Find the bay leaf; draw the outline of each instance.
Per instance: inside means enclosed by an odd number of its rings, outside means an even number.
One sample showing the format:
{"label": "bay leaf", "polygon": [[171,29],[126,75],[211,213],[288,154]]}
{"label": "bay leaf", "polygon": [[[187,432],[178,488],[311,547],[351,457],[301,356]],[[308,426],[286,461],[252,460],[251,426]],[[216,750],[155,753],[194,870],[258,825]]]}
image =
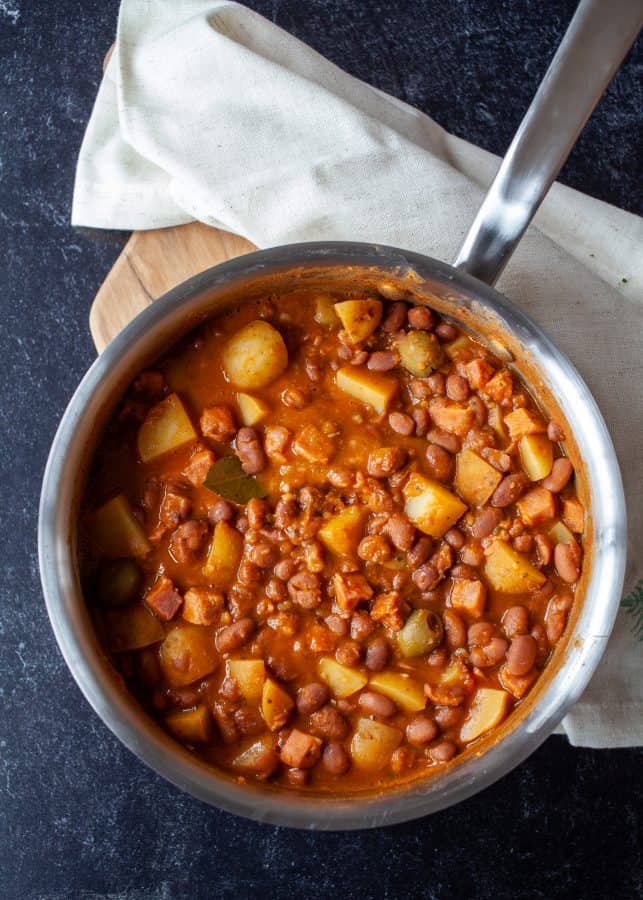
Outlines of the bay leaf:
{"label": "bay leaf", "polygon": [[253,498],[265,498],[267,493],[255,477],[246,474],[243,470],[240,460],[235,456],[227,456],[217,460],[211,467],[203,483],[205,487],[222,497],[238,504],[244,504]]}

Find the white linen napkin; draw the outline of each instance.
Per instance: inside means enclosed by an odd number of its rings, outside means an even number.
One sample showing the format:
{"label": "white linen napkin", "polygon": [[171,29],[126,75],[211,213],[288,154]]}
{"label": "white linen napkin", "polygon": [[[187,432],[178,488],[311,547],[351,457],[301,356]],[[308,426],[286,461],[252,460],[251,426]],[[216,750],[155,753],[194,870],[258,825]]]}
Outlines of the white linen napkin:
{"label": "white linen napkin", "polygon": [[[498,166],[498,158],[451,135],[424,114],[346,74],[304,44],[243,6],[219,0],[122,0],[116,48],[103,80],[80,152],[71,218],[74,225],[143,230],[198,220],[242,235],[261,247],[307,240],[348,239],[391,244],[452,260]],[[556,183],[499,283],[499,289],[527,310],[577,366],[602,408],[618,453],[628,501],[630,542],[626,594],[641,584],[640,536],[643,532],[643,476],[641,378],[643,367],[643,220]],[[605,656],[588,689],[562,724],[572,743],[592,747],[630,746],[643,743],[643,673],[641,648],[632,630],[633,618],[622,609]]]}

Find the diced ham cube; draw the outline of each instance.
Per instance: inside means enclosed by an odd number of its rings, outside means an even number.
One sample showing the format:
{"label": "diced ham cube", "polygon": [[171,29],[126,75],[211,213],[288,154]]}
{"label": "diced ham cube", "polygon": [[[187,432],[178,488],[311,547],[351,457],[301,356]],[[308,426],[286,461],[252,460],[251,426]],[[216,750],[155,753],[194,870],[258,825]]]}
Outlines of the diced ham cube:
{"label": "diced ham cube", "polygon": [[360,574],[348,574],[336,573],[333,578],[337,605],[343,612],[352,613],[359,604],[368,600],[373,596],[373,590],[364,576]]}
{"label": "diced ham cube", "polygon": [[199,444],[191,456],[189,461],[182,473],[187,480],[196,487],[201,487],[211,467],[215,461],[215,453]]}
{"label": "diced ham cube", "polygon": [[176,589],[172,581],[167,576],[161,575],[152,587],[144,599],[146,604],[155,615],[164,621],[170,621],[176,614],[180,608],[183,602],[182,596]]}
{"label": "diced ham cube", "polygon": [[450,597],[450,606],[455,609],[461,609],[477,619],[483,614],[486,600],[486,589],[484,584],[478,580],[458,579],[453,582]]}
{"label": "diced ham cube", "polygon": [[371,618],[375,621],[381,622],[386,627],[396,631],[401,630],[404,624],[404,620],[400,612],[402,603],[402,598],[398,592],[394,591],[377,595],[371,609]]}
{"label": "diced ham cube", "polygon": [[321,751],[322,742],[319,738],[297,729],[293,729],[287,739],[281,750],[281,759],[284,764],[290,767],[297,768],[311,768],[319,758]]}
{"label": "diced ham cube", "polygon": [[219,591],[202,588],[191,588],[185,593],[182,615],[185,620],[195,625],[212,625],[217,622],[224,605],[224,595]]}
{"label": "diced ham cube", "polygon": [[528,526],[538,525],[542,523],[551,521],[556,516],[556,505],[555,498],[552,492],[542,487],[536,487],[519,499],[516,504],[522,519]]}

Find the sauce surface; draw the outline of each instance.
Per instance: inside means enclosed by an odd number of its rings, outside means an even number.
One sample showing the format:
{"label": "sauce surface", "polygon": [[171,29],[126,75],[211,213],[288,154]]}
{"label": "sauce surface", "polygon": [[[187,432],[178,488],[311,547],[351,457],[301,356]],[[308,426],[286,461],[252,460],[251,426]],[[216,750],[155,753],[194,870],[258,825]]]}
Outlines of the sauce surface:
{"label": "sauce surface", "polygon": [[87,487],[79,526],[83,585],[100,636],[127,686],[168,731],[203,758],[240,779],[269,779],[292,789],[344,792],[382,787],[440,768],[505,720],[532,688],[565,628],[581,569],[585,513],[575,493],[573,467],[563,452],[565,436],[560,425],[547,419],[516,375],[480,345],[429,309],[394,300],[386,284],[379,295],[333,295],[305,290],[248,302],[211,320],[135,380],[102,437]]}

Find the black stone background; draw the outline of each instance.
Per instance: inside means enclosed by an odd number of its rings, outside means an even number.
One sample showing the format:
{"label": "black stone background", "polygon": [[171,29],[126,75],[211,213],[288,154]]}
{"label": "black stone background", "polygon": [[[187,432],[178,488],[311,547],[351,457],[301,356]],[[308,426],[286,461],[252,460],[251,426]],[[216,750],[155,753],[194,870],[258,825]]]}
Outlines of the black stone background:
{"label": "black stone background", "polygon": [[[490,789],[456,807],[414,823],[363,833],[316,834],[256,825],[204,806],[161,780],[121,746],[81,697],[56,648],[43,605],[36,560],[36,516],[41,477],[50,442],[67,400],[94,356],[87,320],[91,300],[126,239],[126,233],[72,230],[69,221],[75,160],[100,78],[102,58],[114,35],[118,0],[0,0],[0,489],[2,516],[0,570],[0,899],[17,898],[244,898],[256,896],[299,898],[613,898],[642,896],[640,750],[602,752],[571,748],[564,737],[552,737],[529,760]],[[251,6],[356,75],[420,107],[447,128],[500,154],[504,151],[573,13],[574,0],[400,0],[252,0]],[[594,114],[562,174],[563,182],[627,209],[640,212],[643,47],[639,41]]]}

